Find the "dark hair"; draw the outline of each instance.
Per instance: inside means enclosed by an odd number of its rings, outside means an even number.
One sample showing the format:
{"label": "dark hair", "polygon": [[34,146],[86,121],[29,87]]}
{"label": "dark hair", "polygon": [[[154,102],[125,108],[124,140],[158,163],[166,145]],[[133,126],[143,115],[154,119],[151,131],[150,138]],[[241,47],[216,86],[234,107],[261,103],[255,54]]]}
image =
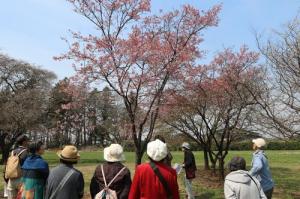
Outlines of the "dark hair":
{"label": "dark hair", "polygon": [[60,158],[60,163],[67,164],[65,165],[70,165],[77,164],[77,161],[74,161],[72,162],[61,159]]}
{"label": "dark hair", "polygon": [[148,158],[151,162],[158,163],[164,162],[167,157],[167,156],[161,160],[160,161],[156,161],[152,159],[152,158],[148,156]]}
{"label": "dark hair", "polygon": [[165,138],[161,135],[156,135],[154,138],[155,141],[157,139],[163,142],[164,143],[166,143]]}
{"label": "dark hair", "polygon": [[25,135],[21,135],[18,137],[17,138],[15,143],[17,147],[18,146],[22,145],[25,141],[29,141],[29,138]]}
{"label": "dark hair", "polygon": [[41,141],[36,141],[38,142],[34,142],[29,145],[29,152],[33,154],[34,154],[38,151],[40,150],[43,145],[43,142]]}
{"label": "dark hair", "polygon": [[246,170],[246,162],[244,158],[236,156],[237,157],[233,157],[229,163],[228,166],[230,171],[245,170]]}

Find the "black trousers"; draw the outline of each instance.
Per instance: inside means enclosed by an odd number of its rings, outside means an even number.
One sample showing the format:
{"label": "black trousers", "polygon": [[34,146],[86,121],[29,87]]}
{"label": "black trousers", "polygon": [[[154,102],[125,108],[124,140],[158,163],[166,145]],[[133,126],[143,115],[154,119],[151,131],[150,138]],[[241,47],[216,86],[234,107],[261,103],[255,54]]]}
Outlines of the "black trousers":
{"label": "black trousers", "polygon": [[275,188],[271,188],[273,189],[270,189],[266,191],[264,191],[265,194],[268,199],[271,199],[272,198],[273,190]]}

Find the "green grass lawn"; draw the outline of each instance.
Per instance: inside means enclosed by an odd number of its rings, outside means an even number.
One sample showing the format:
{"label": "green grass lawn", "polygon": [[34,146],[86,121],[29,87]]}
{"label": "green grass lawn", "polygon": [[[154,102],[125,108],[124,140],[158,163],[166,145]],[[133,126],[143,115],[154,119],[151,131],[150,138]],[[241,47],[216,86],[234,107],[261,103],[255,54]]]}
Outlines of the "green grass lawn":
{"label": "green grass lawn", "polygon": [[[300,151],[267,151],[268,156],[271,169],[276,186],[274,193],[274,199],[291,199],[300,198]],[[196,160],[199,169],[197,177],[194,183],[194,190],[199,198],[208,199],[219,199],[223,198],[222,183],[211,183],[213,178],[206,177],[211,175],[210,173],[206,173],[202,170],[203,164],[203,156],[202,152],[195,152]],[[88,193],[90,180],[93,174],[96,165],[103,161],[103,156],[101,151],[94,151],[90,152],[81,152],[81,158],[80,163],[75,167],[83,172],[85,180],[85,189],[88,196]],[[226,162],[234,156],[238,155],[245,158],[249,167],[251,163],[252,153],[251,151],[231,151],[227,157]],[[124,164],[130,168],[132,175],[134,174],[134,160],[135,154],[131,152],[125,152],[126,161]],[[58,159],[56,153],[47,151],[44,157],[48,162],[51,168],[52,167],[58,164]],[[172,163],[181,163],[183,159],[183,152],[172,152],[173,158]],[[183,176],[182,173],[178,178],[181,194],[184,195]],[[3,191],[3,182],[1,178],[0,191]],[[0,166],[0,173],[4,167]]]}

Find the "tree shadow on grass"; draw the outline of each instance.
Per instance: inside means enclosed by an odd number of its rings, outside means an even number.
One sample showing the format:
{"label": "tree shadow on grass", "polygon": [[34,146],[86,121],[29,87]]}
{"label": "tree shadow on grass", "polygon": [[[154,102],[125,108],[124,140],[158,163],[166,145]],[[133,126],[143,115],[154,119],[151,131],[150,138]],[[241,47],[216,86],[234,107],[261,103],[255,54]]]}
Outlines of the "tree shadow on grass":
{"label": "tree shadow on grass", "polygon": [[199,195],[195,196],[195,199],[213,199],[215,195],[215,193],[211,192],[204,192],[206,193],[202,193]]}

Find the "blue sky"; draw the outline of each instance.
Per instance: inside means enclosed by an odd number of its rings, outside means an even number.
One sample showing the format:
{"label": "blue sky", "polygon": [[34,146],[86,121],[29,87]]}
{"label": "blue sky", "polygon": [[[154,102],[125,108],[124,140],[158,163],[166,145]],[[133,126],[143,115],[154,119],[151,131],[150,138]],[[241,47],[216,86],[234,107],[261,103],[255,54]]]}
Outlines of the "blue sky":
{"label": "blue sky", "polygon": [[[66,51],[68,46],[60,38],[69,36],[68,29],[88,33],[94,32],[93,26],[83,18],[77,14],[73,12],[72,8],[68,2],[64,0],[2,0],[0,7],[0,52],[35,64],[41,67],[55,72],[60,79],[66,76],[70,76],[74,73],[70,63],[54,61],[52,57]],[[202,45],[202,49],[209,51],[208,57],[210,57],[218,51],[226,47],[238,47],[244,44],[248,45],[252,49],[256,49],[255,39],[253,33],[253,29],[263,33],[268,36],[272,30],[282,28],[282,25],[296,16],[300,8],[300,0],[225,0],[221,1],[213,0],[152,0],[152,8],[154,12],[160,9],[167,10],[177,8],[182,4],[189,3],[201,9],[205,10],[216,4],[221,3],[224,5],[220,15],[220,22],[219,26],[206,31],[204,37],[205,41]]]}

